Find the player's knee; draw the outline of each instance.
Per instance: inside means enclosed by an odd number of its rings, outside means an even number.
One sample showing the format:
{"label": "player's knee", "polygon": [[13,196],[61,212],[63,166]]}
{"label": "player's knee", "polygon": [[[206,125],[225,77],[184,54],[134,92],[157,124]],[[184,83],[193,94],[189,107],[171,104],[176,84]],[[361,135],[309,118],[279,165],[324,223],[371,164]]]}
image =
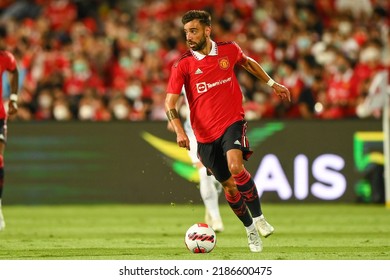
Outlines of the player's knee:
{"label": "player's knee", "polygon": [[240,174],[243,170],[244,166],[240,163],[239,163],[234,162],[229,165],[229,169],[230,173],[234,176]]}

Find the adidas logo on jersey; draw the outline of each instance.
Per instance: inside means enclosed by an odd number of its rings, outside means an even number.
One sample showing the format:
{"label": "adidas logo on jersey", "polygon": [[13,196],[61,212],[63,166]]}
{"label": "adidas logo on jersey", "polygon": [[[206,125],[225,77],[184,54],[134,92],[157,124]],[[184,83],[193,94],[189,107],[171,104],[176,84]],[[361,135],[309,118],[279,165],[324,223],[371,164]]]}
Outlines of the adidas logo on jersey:
{"label": "adidas logo on jersey", "polygon": [[241,145],[240,141],[238,140],[237,140],[233,143],[236,145]]}
{"label": "adidas logo on jersey", "polygon": [[195,72],[195,74],[203,74],[203,72],[198,68]]}

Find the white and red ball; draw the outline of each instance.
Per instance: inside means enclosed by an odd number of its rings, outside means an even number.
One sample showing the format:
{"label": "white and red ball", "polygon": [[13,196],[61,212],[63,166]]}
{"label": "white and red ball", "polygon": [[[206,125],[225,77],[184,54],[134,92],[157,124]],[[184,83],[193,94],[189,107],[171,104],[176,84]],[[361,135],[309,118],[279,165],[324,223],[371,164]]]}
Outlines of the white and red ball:
{"label": "white and red ball", "polygon": [[198,223],[191,226],[187,231],[185,237],[185,243],[190,252],[197,253],[207,253],[211,252],[214,248],[216,244],[216,235],[214,231],[208,224],[202,223]]}

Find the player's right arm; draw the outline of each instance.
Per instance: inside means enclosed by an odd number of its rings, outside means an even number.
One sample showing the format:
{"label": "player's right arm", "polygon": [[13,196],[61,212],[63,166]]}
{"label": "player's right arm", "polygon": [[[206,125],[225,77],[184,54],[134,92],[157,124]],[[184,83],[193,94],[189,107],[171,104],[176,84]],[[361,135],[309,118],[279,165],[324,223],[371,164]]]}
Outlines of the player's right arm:
{"label": "player's right arm", "polygon": [[168,120],[176,134],[177,138],[177,144],[181,147],[185,148],[190,151],[190,146],[189,139],[187,135],[184,130],[182,123],[180,119],[176,107],[177,109],[177,103],[179,99],[180,95],[171,93],[167,93],[166,95],[165,104],[165,108]]}

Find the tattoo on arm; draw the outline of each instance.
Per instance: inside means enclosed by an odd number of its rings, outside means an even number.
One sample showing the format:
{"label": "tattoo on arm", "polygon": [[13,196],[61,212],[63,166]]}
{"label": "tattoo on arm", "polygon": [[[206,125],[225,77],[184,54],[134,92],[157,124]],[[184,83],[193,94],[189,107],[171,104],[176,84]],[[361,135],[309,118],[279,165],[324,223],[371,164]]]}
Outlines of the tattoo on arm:
{"label": "tattoo on arm", "polygon": [[166,114],[169,121],[173,120],[174,119],[179,118],[179,117],[178,113],[176,109],[171,109],[167,111]]}

